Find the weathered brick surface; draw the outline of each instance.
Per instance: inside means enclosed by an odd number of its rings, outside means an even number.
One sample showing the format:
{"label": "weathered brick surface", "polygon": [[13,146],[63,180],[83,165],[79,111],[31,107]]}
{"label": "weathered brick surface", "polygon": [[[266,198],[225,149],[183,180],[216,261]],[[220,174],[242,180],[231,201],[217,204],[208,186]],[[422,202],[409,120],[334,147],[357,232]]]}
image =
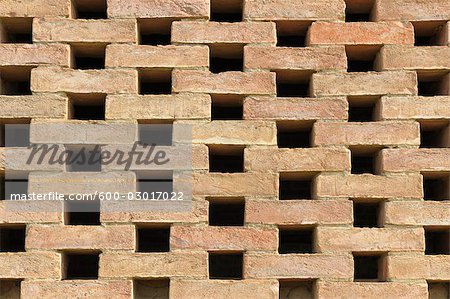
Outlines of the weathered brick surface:
{"label": "weathered brick surface", "polygon": [[[445,288],[450,282],[450,250],[445,232],[450,232],[450,6],[449,0],[23,0],[0,0],[0,298],[74,298],[165,299],[242,298],[275,299],[386,298],[443,299],[450,296]],[[79,146],[100,144],[105,152],[128,152],[137,140],[136,150],[143,150],[141,124],[173,124],[172,141],[175,147],[157,144],[153,150],[168,153],[170,161],[161,165],[146,165],[136,162],[103,164],[98,171],[75,171],[69,165],[26,162],[33,148],[9,144],[5,124],[29,124],[29,142],[39,144],[62,144],[56,153]],[[169,175],[174,167],[189,167],[173,174],[174,185],[182,181],[181,191],[192,192],[192,201],[102,201],[98,222],[77,224],[64,201],[5,201],[9,181],[27,183],[27,194],[55,192],[63,195],[114,191],[126,196],[144,190],[141,183],[152,170]],[[99,265],[93,265],[89,280],[71,276],[68,254],[99,254]],[[379,256],[376,280],[359,277],[362,267],[356,256]],[[218,254],[242,254],[242,264],[227,262],[215,263]],[[300,231],[302,250],[296,250],[299,240],[289,241],[290,232]],[[238,277],[218,277],[230,265]],[[11,239],[7,229],[18,229],[16,239]],[[377,212],[363,209],[377,203]]]}

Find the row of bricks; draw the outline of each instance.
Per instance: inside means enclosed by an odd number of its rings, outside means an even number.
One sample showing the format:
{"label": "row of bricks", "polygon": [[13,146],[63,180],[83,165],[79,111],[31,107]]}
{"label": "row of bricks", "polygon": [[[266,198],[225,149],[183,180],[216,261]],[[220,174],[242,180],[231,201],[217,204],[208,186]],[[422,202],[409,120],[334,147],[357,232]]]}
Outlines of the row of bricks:
{"label": "row of bricks", "polygon": [[[324,20],[343,21],[345,16],[345,0],[320,0],[312,2],[305,0],[300,1],[260,0],[246,0],[243,11],[243,20]],[[186,0],[181,4],[169,1],[145,0],[108,0],[108,17],[115,18],[209,18],[210,12],[210,0]],[[450,4],[445,0],[409,1],[380,0],[375,2],[373,16],[375,21],[390,20],[407,20],[411,21],[432,20],[450,20]],[[67,17],[71,15],[69,0],[41,0],[18,2],[14,0],[4,0],[0,9],[0,17],[8,16],[17,17],[21,16],[30,17],[58,16]]]}
{"label": "row of bricks", "polygon": [[[424,252],[425,248],[424,228],[330,228],[321,225],[314,229],[314,251],[318,253],[369,252]],[[112,250],[134,250],[136,242],[135,229],[134,225],[81,226],[29,225],[26,234],[26,251],[41,250],[87,250],[91,249]],[[188,225],[172,225],[170,229],[170,251],[185,250],[205,250],[212,251],[216,250],[231,251],[269,251],[276,252],[278,248],[278,230],[274,228],[198,226]],[[342,211],[341,214],[349,218],[350,214]],[[348,203],[340,206],[348,207]],[[446,227],[450,230],[450,225]]]}
{"label": "row of bricks", "polygon": [[[351,254],[289,254],[285,255],[245,253],[243,266],[244,278],[249,279],[257,278],[292,279],[314,279],[318,278],[352,280],[354,272],[354,262]],[[121,253],[105,252],[100,255],[99,278],[165,277],[206,278],[208,274],[208,253],[180,251],[169,253]],[[394,254],[388,253],[386,260],[388,281],[397,280],[429,279],[434,280],[450,280],[450,256],[426,256],[422,254]],[[0,278],[51,279],[61,279],[61,254],[54,252],[42,252],[36,251],[31,253],[0,253],[0,261],[3,266],[0,270]]]}
{"label": "row of bricks", "polygon": [[[102,70],[75,70],[57,67],[36,67],[31,72],[31,91],[37,92],[101,93],[116,94],[128,93],[138,94],[139,84],[138,80],[139,74],[137,70],[120,70],[116,69]],[[417,73],[412,71],[386,71],[384,72],[354,73],[330,73],[324,72],[311,74],[310,93],[312,97],[325,96],[370,96],[393,95],[418,95]],[[272,72],[228,72],[217,74],[213,74],[208,71],[196,70],[173,70],[172,75],[172,92],[178,93],[183,92],[219,94],[246,95],[276,95],[276,74]],[[442,95],[449,94],[450,78],[450,73],[443,77]],[[366,82],[371,82],[370,86]]]}
{"label": "row of bricks", "polygon": [[[352,202],[345,199],[339,200],[285,201],[250,199],[245,199],[245,223],[250,224],[285,225],[304,225],[308,226],[321,225],[350,225],[353,221]],[[404,201],[388,201],[383,204],[385,226],[450,226],[450,202],[439,202],[415,200],[406,200]],[[100,217],[101,223],[124,223],[128,222],[141,223],[204,223],[208,221],[208,201],[195,198],[192,202],[192,209],[188,211],[142,211],[134,212],[125,210],[120,212],[101,212]],[[62,213],[57,211],[63,211],[62,202],[39,202],[40,212],[33,212],[37,204],[32,202],[12,202],[0,201],[0,223],[60,223],[64,220]],[[103,231],[107,228],[92,228],[87,231]],[[71,228],[74,232],[87,230],[84,228],[75,228]],[[84,242],[97,242],[90,238]],[[105,235],[105,233],[95,233],[99,235]],[[23,212],[17,214],[14,210]],[[66,239],[61,239],[66,244]]]}
{"label": "row of bricks", "polygon": [[[332,70],[343,71],[347,70],[347,58],[344,46],[309,47],[303,48],[289,48],[265,46],[245,46],[243,54],[244,59],[243,66],[245,70],[281,70],[304,71]],[[181,45],[159,46],[131,45],[119,45],[115,44],[106,46],[105,63],[106,68],[185,68],[207,68],[209,64],[209,48],[204,45]],[[450,69],[450,47],[423,47],[384,45],[381,49],[375,61],[376,70],[415,70],[419,71],[436,70],[445,70]],[[70,46],[61,44],[36,44],[32,45],[0,44],[0,49],[2,53],[0,60],[0,67],[15,66],[35,66],[51,64],[66,67],[70,66]]]}
{"label": "row of bricks", "polygon": [[[350,147],[363,146],[374,149],[385,147],[417,147],[420,143],[420,126],[418,122],[408,121],[387,121],[362,123],[327,121],[316,121],[311,127],[311,142],[314,147],[335,146],[346,146]],[[30,142],[40,144],[112,144],[111,149],[122,144],[124,148],[129,148],[138,138],[138,124],[134,122],[127,122],[113,121],[94,124],[81,121],[53,120],[32,120],[30,127]],[[173,126],[173,141],[179,143],[188,142],[212,145],[238,145],[245,146],[270,145],[275,146],[277,142],[277,127],[274,121],[215,121],[211,122],[204,122],[186,123],[176,122]],[[450,130],[447,126],[443,133],[445,145],[449,146]],[[249,156],[249,161],[257,158]],[[319,169],[325,171],[327,165]],[[339,169],[349,169],[341,165]],[[311,154],[320,153],[312,150]],[[70,137],[66,132],[71,132]],[[13,151],[8,154],[13,156]],[[335,170],[332,165],[330,170]],[[425,156],[429,152],[424,151]],[[301,156],[303,152],[298,152]],[[308,152],[304,153],[308,157]]]}
{"label": "row of bricks", "polygon": [[[176,94],[170,95],[108,95],[106,99],[105,120],[126,120],[130,123],[132,119],[152,119],[164,121],[194,120],[198,119],[209,120],[211,116],[211,96],[204,94]],[[313,98],[279,98],[268,96],[248,96],[243,101],[243,120],[302,121],[329,120],[348,120],[348,102],[344,96]],[[378,120],[439,120],[450,119],[450,97],[446,96],[425,97],[409,96],[382,96],[375,109]],[[0,96],[0,118],[6,119],[13,118],[33,118],[38,123],[40,118],[46,118],[63,119],[68,117],[68,108],[70,101],[67,96],[51,94],[37,94],[32,96]],[[370,127],[377,128],[378,124],[365,125],[369,131],[378,129],[370,129]],[[358,125],[347,124],[347,128],[358,127]],[[226,126],[226,123],[216,122],[218,126]],[[223,134],[222,130],[218,129],[216,133]],[[246,131],[242,126],[240,129]]]}
{"label": "row of bricks", "polygon": [[[321,173],[312,178],[312,199],[320,199],[332,197],[345,198],[370,198],[375,199],[398,198],[409,198],[418,199],[423,198],[423,176],[417,173],[406,174],[376,175],[369,174],[355,175],[336,173]],[[82,172],[30,172],[28,176],[28,191],[43,194],[51,192],[57,192],[64,195],[80,193],[113,192],[124,194],[136,191],[136,176],[135,172],[112,171],[114,172],[91,172],[87,174]],[[240,197],[246,196],[253,197],[279,197],[279,174],[263,173],[240,173],[226,174],[220,173],[192,174],[192,180],[182,175],[173,177],[174,183],[181,191],[188,191],[186,184],[192,184],[193,196]],[[385,186],[398,186],[390,190]],[[286,173],[297,174],[291,171]],[[310,173],[302,173],[307,176]]]}
{"label": "row of bricks", "polygon": [[[170,279],[169,298],[184,299],[209,298],[223,299],[234,298],[251,298],[257,293],[259,299],[278,299],[283,285],[276,280],[265,279],[238,281],[223,281],[188,279],[176,279]],[[427,299],[429,292],[426,282],[354,282],[337,282],[322,280],[318,280],[314,286],[316,297],[320,299],[347,298],[353,297],[358,298],[374,299],[382,297],[388,299]],[[91,282],[77,281],[23,281],[21,288],[21,298],[40,298],[45,299],[69,297],[74,298],[79,295],[80,287],[87,297],[95,299],[105,298],[114,294],[114,298],[121,299],[133,299],[133,282],[129,280],[100,280]]]}
{"label": "row of bricks", "polygon": [[[33,42],[92,43],[136,43],[138,39],[138,22],[134,19],[106,20],[83,20],[53,19],[49,18],[41,19],[36,18],[33,22]],[[401,22],[344,23],[326,22],[313,22],[307,31],[305,43],[310,46],[321,45],[414,45],[414,28],[411,23]],[[264,44],[275,45],[277,41],[276,26],[274,22],[255,22],[233,23],[199,22],[174,21],[171,27],[171,42],[175,44],[235,44],[239,45],[246,44]],[[436,44],[441,45],[449,45],[449,36],[450,28],[448,24],[443,27]]]}

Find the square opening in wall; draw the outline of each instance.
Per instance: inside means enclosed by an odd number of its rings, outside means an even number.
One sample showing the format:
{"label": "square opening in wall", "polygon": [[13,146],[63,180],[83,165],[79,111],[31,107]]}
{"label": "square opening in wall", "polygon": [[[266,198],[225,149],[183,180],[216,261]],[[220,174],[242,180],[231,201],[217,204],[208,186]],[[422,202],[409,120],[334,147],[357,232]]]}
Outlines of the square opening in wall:
{"label": "square opening in wall", "polygon": [[385,281],[385,274],[386,260],[383,255],[375,255],[369,252],[367,253],[353,253],[354,263],[354,281],[363,282],[370,282]]}
{"label": "square opening in wall", "polygon": [[234,95],[211,95],[212,104],[211,109],[211,120],[243,120],[243,97]]}
{"label": "square opening in wall", "polygon": [[279,200],[307,200],[312,199],[312,189],[313,181],[310,176],[299,176],[287,174],[280,173],[279,184]]}
{"label": "square opening in wall", "polygon": [[101,146],[97,145],[65,145],[66,154],[66,170],[69,172],[100,172],[102,168],[101,153]]}
{"label": "square opening in wall", "polygon": [[33,42],[32,37],[32,28],[33,18],[11,18],[0,18],[0,43],[21,43],[30,44]]}
{"label": "square opening in wall", "polygon": [[139,70],[139,92],[141,95],[154,94],[158,95],[167,94],[172,94],[172,70]]}
{"label": "square opening in wall", "polygon": [[176,19],[164,18],[162,19],[138,19],[139,41],[139,45],[149,45],[153,46],[162,45],[171,45],[171,29],[172,23]]}
{"label": "square opening in wall", "polygon": [[173,142],[173,121],[152,121],[148,122],[144,120],[140,120],[138,123],[138,140],[141,145],[145,145],[166,146],[172,146]]}
{"label": "square opening in wall", "polygon": [[314,228],[299,228],[279,227],[279,243],[278,252],[281,254],[304,253],[314,253]]}
{"label": "square opening in wall", "polygon": [[88,120],[104,120],[105,116],[106,94],[97,94],[93,93],[91,94],[68,94],[69,102],[69,108],[68,106],[69,116],[68,114],[69,119]]}
{"label": "square opening in wall", "polygon": [[218,279],[237,280],[243,278],[243,253],[231,253],[209,252],[209,279]]}
{"label": "square opening in wall", "polygon": [[64,279],[68,280],[89,279],[98,279],[99,265],[99,252],[67,252],[63,254],[63,269],[66,271],[63,274]]}
{"label": "square opening in wall", "polygon": [[443,71],[445,72],[421,73],[417,73],[418,87],[418,95],[426,97],[441,96],[450,95],[450,88],[449,79],[450,73]]}
{"label": "square opening in wall", "polygon": [[64,215],[66,225],[101,225],[100,218],[100,200],[96,199],[97,200],[66,200],[64,204]]}
{"label": "square opening in wall", "polygon": [[276,21],[277,41],[277,47],[306,47],[306,38],[307,32],[311,23],[307,21]]}
{"label": "square opening in wall", "polygon": [[377,56],[381,48],[380,46],[369,46],[366,45],[362,46],[346,46],[347,66],[347,72],[367,72],[376,71],[376,67],[375,62]]}
{"label": "square opening in wall", "polygon": [[446,21],[420,21],[418,22],[412,22],[414,29],[414,46],[446,46],[446,36],[445,27]]}
{"label": "square opening in wall", "polygon": [[424,121],[420,123],[420,148],[443,148],[450,147],[450,125],[448,121]]}
{"label": "square opening in wall", "polygon": [[210,45],[210,71],[213,73],[219,73],[231,71],[236,71],[243,72],[243,46],[239,45],[234,45],[220,44],[218,45]]}
{"label": "square opening in wall", "polygon": [[312,129],[313,123],[309,122],[277,122],[277,143],[279,148],[306,148],[311,147],[311,139]]}
{"label": "square opening in wall", "polygon": [[153,198],[156,199],[170,199],[174,190],[174,177],[172,171],[136,171],[137,185],[137,191],[140,192],[141,199],[148,200]]}
{"label": "square opening in wall", "polygon": [[8,95],[12,96],[27,95],[31,95],[31,68],[27,67],[0,67],[0,95]]}
{"label": "square opening in wall", "polygon": [[134,299],[147,299],[151,298],[160,299],[169,299],[170,281],[169,279],[134,279],[133,282],[133,287]]}
{"label": "square opening in wall", "polygon": [[277,97],[310,97],[310,79],[312,74],[311,72],[297,71],[276,71],[276,79]]}
{"label": "square opening in wall", "polygon": [[450,200],[450,178],[449,174],[441,173],[423,173],[423,186],[424,200],[429,201],[439,201]]}
{"label": "square opening in wall", "polygon": [[345,12],[345,22],[370,22],[372,19],[372,13],[374,5],[375,0],[345,0],[346,7]]}
{"label": "square opening in wall", "polygon": [[23,225],[15,225],[11,226],[0,226],[0,252],[25,252],[25,243],[26,227]]}
{"label": "square opening in wall", "polygon": [[240,198],[234,199],[227,198],[221,199],[209,198],[209,226],[244,226],[245,204],[245,200]]}
{"label": "square opening in wall", "polygon": [[217,22],[241,22],[243,15],[243,0],[210,0],[210,21]]}
{"label": "square opening in wall", "polygon": [[364,148],[360,149],[352,148],[351,151],[351,174],[372,174],[377,175],[377,159],[379,152],[379,150],[368,148]]}
{"label": "square opening in wall", "polygon": [[0,146],[9,147],[28,147],[30,144],[30,119],[19,119],[17,120],[5,120],[6,123],[0,124],[0,135],[1,133],[0,142]]}
{"label": "square opening in wall", "polygon": [[235,173],[244,172],[244,148],[239,146],[227,145],[222,146],[209,146],[209,171],[212,172],[231,173]]}
{"label": "square opening in wall", "polygon": [[382,222],[383,217],[381,217],[382,207],[382,203],[378,202],[369,202],[355,201],[354,199],[353,204],[353,226],[356,227],[365,228],[363,227],[369,228],[382,227]]}
{"label": "square opening in wall", "polygon": [[105,69],[105,57],[106,45],[100,44],[72,44],[71,47],[72,67],[75,69],[81,69],[85,70],[94,69]]}
{"label": "square opening in wall", "polygon": [[0,279],[0,292],[1,298],[8,299],[20,299],[21,297],[21,282],[23,281],[16,279]]}
{"label": "square opening in wall", "polygon": [[441,228],[436,229],[434,228],[429,228],[425,227],[425,255],[450,255],[450,227],[445,228],[447,229]]}
{"label": "square opening in wall", "polygon": [[170,252],[170,226],[165,227],[143,227],[137,228],[137,252]]}
{"label": "square opening in wall", "polygon": [[107,19],[107,0],[72,0],[72,17],[76,19]]}
{"label": "square opening in wall", "polygon": [[377,110],[376,108],[379,102],[380,98],[378,97],[348,97],[349,108],[349,112],[348,121],[351,122],[372,122],[378,120]]}
{"label": "square opening in wall", "polygon": [[450,298],[450,281],[427,281],[428,285],[428,289],[429,299],[446,299]]}
{"label": "square opening in wall", "polygon": [[279,299],[288,299],[301,298],[314,299],[314,290],[315,280],[279,280]]}

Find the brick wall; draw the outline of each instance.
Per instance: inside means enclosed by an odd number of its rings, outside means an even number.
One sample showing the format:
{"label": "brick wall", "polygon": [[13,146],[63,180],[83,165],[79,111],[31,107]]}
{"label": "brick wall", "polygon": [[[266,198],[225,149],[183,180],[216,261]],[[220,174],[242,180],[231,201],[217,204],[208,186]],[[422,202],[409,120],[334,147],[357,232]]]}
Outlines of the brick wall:
{"label": "brick wall", "polygon": [[[135,142],[139,123],[192,124],[193,203],[190,212],[140,212],[100,213],[100,219],[91,223],[68,221],[66,212],[11,212],[6,201],[0,201],[0,298],[290,298],[450,298],[450,2],[446,0],[108,0],[0,0],[0,123],[5,124],[29,124],[31,142],[75,144]],[[95,178],[112,178],[118,183],[110,189],[130,193],[137,189],[133,171],[106,170],[81,174],[56,166],[44,174],[35,172],[42,169],[4,158],[8,148],[2,147],[3,172],[9,168],[25,175],[29,191],[44,188],[38,179],[45,175],[84,181],[79,185],[52,186],[63,191],[96,190]],[[105,123],[105,130],[87,138],[70,129],[70,124]],[[42,124],[61,124],[66,129],[45,130]],[[16,155],[27,155],[25,148],[14,148]]]}

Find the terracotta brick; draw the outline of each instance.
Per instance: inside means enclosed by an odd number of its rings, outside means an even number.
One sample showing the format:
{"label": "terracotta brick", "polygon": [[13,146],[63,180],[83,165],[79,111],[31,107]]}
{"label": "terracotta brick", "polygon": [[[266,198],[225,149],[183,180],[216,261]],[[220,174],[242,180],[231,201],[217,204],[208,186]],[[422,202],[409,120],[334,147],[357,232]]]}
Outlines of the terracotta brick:
{"label": "terracotta brick", "polygon": [[309,20],[313,21],[318,20],[344,20],[344,15],[345,5],[343,1],[337,0],[319,0],[314,2],[303,0],[298,1],[292,0],[284,1],[268,0],[270,1],[258,0],[248,0],[244,8],[244,18],[250,20]]}
{"label": "terracotta brick", "polygon": [[0,224],[11,223],[19,224],[28,223],[58,223],[62,222],[62,206],[60,202],[56,202],[18,201],[0,201]]}
{"label": "terracotta brick", "polygon": [[[81,93],[128,93],[137,94],[137,72],[132,70],[120,70],[116,69],[112,70],[74,70],[55,67],[39,67],[32,70],[31,81],[31,89],[36,92],[58,92]],[[60,79],[54,80],[55,76]]]}
{"label": "terracotta brick", "polygon": [[390,202],[387,202],[385,206],[385,220],[386,224],[401,225],[423,225],[429,226],[450,225],[450,203],[446,202],[418,201],[411,202],[409,201],[394,201]]}
{"label": "terracotta brick", "polygon": [[[363,175],[327,175],[323,174],[316,177],[316,192],[318,197],[334,197],[367,198],[380,198],[380,199],[393,197],[396,198],[422,198],[421,176],[417,174],[389,176],[381,176],[365,174]],[[395,188],[386,188],[386,186],[398,186]]]}
{"label": "terracotta brick", "polygon": [[26,252],[20,253],[2,253],[0,255],[0,263],[2,266],[0,269],[0,278],[6,278],[13,279],[17,278],[26,279],[60,279],[60,254],[53,252],[34,252],[30,253]]}
{"label": "terracotta brick", "polygon": [[261,299],[272,299],[276,297],[278,293],[277,282],[274,280],[246,280],[242,281],[198,280],[177,280],[171,281],[170,293],[172,298],[186,299],[207,298],[225,299],[230,298],[249,298],[256,295]]}
{"label": "terracotta brick", "polygon": [[196,250],[272,250],[276,250],[278,246],[277,241],[277,231],[274,229],[262,229],[247,227],[209,227],[187,226],[173,226],[171,229],[171,248],[177,250],[185,249]]}
{"label": "terracotta brick", "polygon": [[285,149],[253,148],[247,148],[245,151],[245,168],[251,171],[258,171],[262,172],[271,171],[275,172],[290,171],[320,172],[323,171],[335,171],[350,170],[350,152],[345,149],[312,148],[296,149]]}
{"label": "terracotta brick", "polygon": [[365,228],[324,228],[317,228],[317,249],[321,252],[341,252],[362,251],[383,252],[387,251],[392,252],[423,251],[425,247],[423,235],[423,229],[411,229]]}
{"label": "terracotta brick", "polygon": [[108,67],[127,67],[150,68],[191,68],[206,67],[210,64],[208,58],[209,52],[209,48],[206,46],[187,46],[183,45],[173,46],[157,46],[137,45],[113,44],[106,47],[106,60],[105,65]]}
{"label": "terracotta brick", "polygon": [[26,242],[26,249],[33,249],[48,250],[52,249],[56,250],[77,249],[115,249],[134,250],[135,244],[134,232],[135,228],[131,225],[95,226],[62,226],[40,225],[33,225],[28,228]]}
{"label": "terracotta brick", "polygon": [[174,2],[154,0],[147,0],[143,1],[139,0],[126,1],[122,0],[112,0],[108,2],[108,16],[115,18],[130,18],[134,17],[143,18],[162,18],[166,17],[177,18],[207,18],[209,15],[209,2],[206,0],[182,0]]}
{"label": "terracotta brick", "polygon": [[392,255],[388,256],[387,267],[388,279],[393,280],[417,279],[450,280],[450,256],[446,255],[427,256],[421,255],[402,255]]}
{"label": "terracotta brick", "polygon": [[246,200],[246,223],[289,225],[335,224],[348,224],[352,223],[352,205],[350,201],[342,200],[324,200],[302,201],[250,200]]}
{"label": "terracotta brick", "polygon": [[209,93],[212,94],[227,94],[258,95],[256,94],[266,95],[275,94],[275,75],[271,73],[259,72],[246,73],[244,72],[228,72],[217,74],[213,74],[207,71],[183,70],[175,70],[172,75],[174,80],[173,91],[178,92]]}
{"label": "terracotta brick", "polygon": [[430,149],[383,149],[381,157],[381,167],[382,171],[391,172],[405,172],[409,171],[413,172],[428,171],[450,171],[450,163],[449,159],[445,159],[450,155],[450,149]]}
{"label": "terracotta brick", "polygon": [[255,119],[278,120],[305,120],[328,119],[333,119],[346,120],[348,117],[347,108],[348,110],[348,103],[345,98],[341,97],[319,98],[296,98],[292,99],[288,98],[256,96],[249,96],[244,101],[244,119],[249,120]]}
{"label": "terracotta brick", "polygon": [[[262,254],[247,254],[244,263],[245,278],[282,278],[286,279],[293,278],[300,279],[323,278],[327,278],[331,277],[335,278],[348,279],[353,276],[353,262],[351,256],[347,255],[302,254],[288,254],[284,255]],[[293,268],[292,265],[299,265]]]}
{"label": "terracotta brick", "polygon": [[133,20],[82,20],[60,19],[54,19],[48,18],[46,19],[35,19],[33,37],[35,41],[42,42],[61,42],[72,43],[76,42],[107,43],[134,43],[137,41],[136,32],[136,22]]}
{"label": "terracotta brick", "polygon": [[11,118],[26,118],[30,117],[35,118],[63,118],[67,117],[67,97],[54,94],[40,94],[42,95],[24,96],[6,96],[4,95],[0,96],[0,118],[10,119]]}
{"label": "terracotta brick", "polygon": [[384,70],[445,70],[450,68],[450,47],[423,47],[401,46],[390,46],[386,45],[381,49],[377,63],[379,69]]}
{"label": "terracotta brick", "polygon": [[321,22],[314,22],[311,26],[308,33],[308,41],[310,45],[368,45],[401,44],[412,45],[414,42],[414,35],[413,26],[410,24],[399,22],[379,22],[375,23],[371,22],[353,22],[349,23]]}
{"label": "terracotta brick", "polygon": [[[36,298],[49,299],[57,297],[60,298],[66,297],[75,298],[79,298],[79,296],[84,296],[95,299],[99,299],[107,297],[113,294],[116,299],[127,299],[132,297],[132,282],[128,280],[119,280],[101,281],[97,280],[93,281],[87,281],[77,280],[75,281],[28,281],[22,282],[21,289],[22,298]],[[80,289],[83,289],[83,295],[80,294]]]}
{"label": "terracotta brick", "polygon": [[[207,257],[206,253],[192,253],[180,252],[178,253],[103,253],[100,258],[100,262],[99,277],[106,278],[157,277],[192,277],[205,278],[207,274]],[[115,265],[111,268],[109,265]]]}
{"label": "terracotta brick", "polygon": [[313,128],[313,143],[318,146],[331,145],[348,145],[352,146],[363,145],[381,145],[385,146],[408,145],[419,145],[420,141],[419,132],[419,127],[418,123],[396,122],[383,122],[361,123],[342,123],[316,122]]}
{"label": "terracotta brick", "polygon": [[315,96],[329,96],[333,95],[340,96],[344,95],[353,96],[360,96],[364,95],[368,96],[383,95],[417,95],[416,76],[416,72],[398,71],[388,71],[386,72],[352,73],[317,73],[312,75],[313,92]]}
{"label": "terracotta brick", "polygon": [[68,0],[41,0],[23,1],[19,2],[14,0],[3,0],[0,9],[0,17],[40,17],[55,16],[67,17],[69,14],[70,5]]}
{"label": "terracotta brick", "polygon": [[275,24],[267,22],[250,22],[232,23],[210,22],[174,22],[172,26],[172,43],[215,44],[231,43],[240,44],[260,43],[267,44],[276,44],[276,37]]}
{"label": "terracotta brick", "polygon": [[435,119],[450,118],[450,98],[446,96],[437,96],[435,97],[382,97],[380,105],[380,113],[382,119]]}
{"label": "terracotta brick", "polygon": [[417,1],[411,0],[379,0],[374,7],[374,19],[378,21],[389,20],[421,21],[424,20],[448,20],[450,16],[450,5],[447,1],[443,0]]}
{"label": "terracotta brick", "polygon": [[57,44],[48,45],[38,44],[31,45],[27,44],[0,44],[0,51],[2,54],[0,57],[0,66],[26,66],[49,65],[58,65],[68,67],[69,65],[69,46],[65,45]]}

